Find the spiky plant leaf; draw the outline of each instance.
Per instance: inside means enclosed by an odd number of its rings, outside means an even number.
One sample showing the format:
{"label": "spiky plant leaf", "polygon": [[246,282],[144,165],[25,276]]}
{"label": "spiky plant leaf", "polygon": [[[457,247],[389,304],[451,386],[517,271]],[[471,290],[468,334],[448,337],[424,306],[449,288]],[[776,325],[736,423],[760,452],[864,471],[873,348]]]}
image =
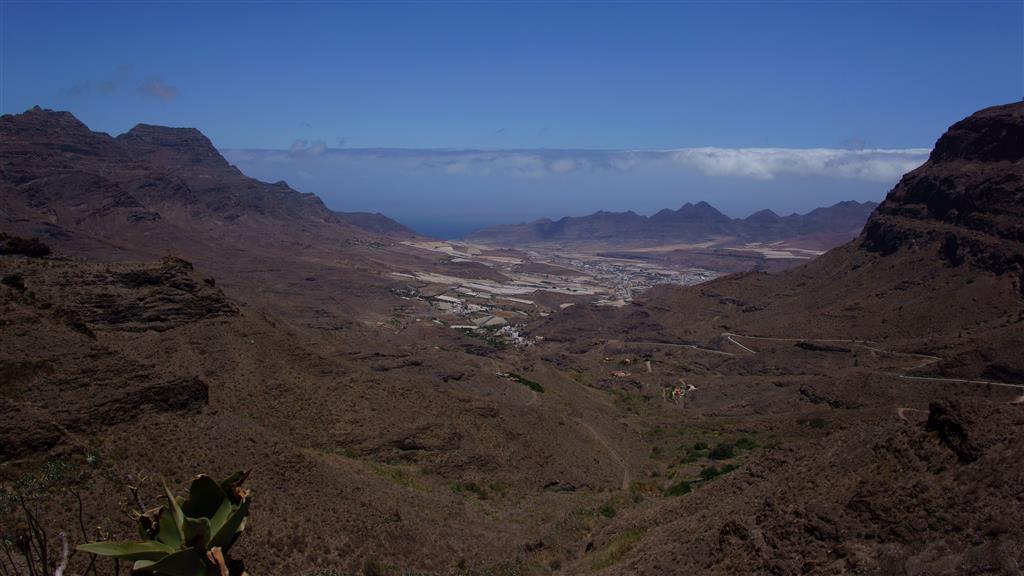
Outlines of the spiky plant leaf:
{"label": "spiky plant leaf", "polygon": [[185,542],[184,531],[184,514],[177,499],[173,496],[165,482],[164,484],[164,488],[171,514],[171,517],[176,528],[179,542]]}
{"label": "spiky plant leaf", "polygon": [[175,521],[170,507],[165,506],[160,509],[160,515],[158,523],[158,532],[157,539],[175,550],[182,548],[181,534]]}
{"label": "spiky plant leaf", "polygon": [[145,560],[158,561],[176,551],[165,544],[156,541],[134,542],[113,542],[95,542],[78,545],[76,549],[85,552],[98,555],[118,558],[126,560]]}
{"label": "spiky plant leaf", "polygon": [[244,528],[246,518],[248,514],[251,498],[244,498],[239,505],[231,514],[221,527],[213,536],[210,541],[210,547],[221,547],[225,554],[226,554],[238,535]]}
{"label": "spiky plant leaf", "polygon": [[241,499],[238,489],[247,478],[252,470],[244,471],[245,472],[240,471],[233,474],[220,483],[221,487],[224,492],[233,503],[238,504]]}
{"label": "spiky plant leaf", "polygon": [[175,552],[165,557],[148,568],[158,576],[206,576],[208,572],[208,566],[205,551],[195,548],[189,548]]}
{"label": "spiky plant leaf", "polygon": [[216,534],[221,528],[230,516],[235,507],[232,505],[230,500],[225,498],[222,502],[220,507],[210,520],[210,524],[211,534]]}
{"label": "spiky plant leaf", "polygon": [[211,529],[210,520],[204,517],[196,518],[186,517],[185,522],[185,546],[204,548],[204,550],[208,548],[212,536]]}
{"label": "spiky plant leaf", "polygon": [[201,517],[212,518],[217,512],[224,501],[228,500],[226,493],[216,481],[206,475],[197,475],[191,483],[188,497],[182,507],[185,516],[196,518]]}

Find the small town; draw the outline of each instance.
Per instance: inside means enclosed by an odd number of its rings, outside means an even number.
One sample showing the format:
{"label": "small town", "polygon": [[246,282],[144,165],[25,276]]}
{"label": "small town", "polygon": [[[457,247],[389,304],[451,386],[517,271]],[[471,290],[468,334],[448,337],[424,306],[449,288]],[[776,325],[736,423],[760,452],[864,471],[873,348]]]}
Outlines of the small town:
{"label": "small town", "polygon": [[[712,279],[719,274],[705,269],[671,269],[639,260],[604,257],[587,253],[549,254],[533,250],[509,257],[507,250],[498,255],[491,249],[467,243],[448,241],[418,241],[408,245],[445,254],[452,263],[474,262],[493,269],[508,280],[472,278],[423,271],[395,272],[391,274],[410,280],[408,289],[395,292],[400,297],[429,303],[429,321],[455,329],[477,333],[488,332],[493,338],[516,347],[526,347],[534,342],[522,332],[522,325],[535,317],[545,317],[576,304],[585,303],[616,307],[630,303],[636,295],[653,286],[661,284],[693,285]],[[543,266],[545,272],[527,271],[531,264]]]}

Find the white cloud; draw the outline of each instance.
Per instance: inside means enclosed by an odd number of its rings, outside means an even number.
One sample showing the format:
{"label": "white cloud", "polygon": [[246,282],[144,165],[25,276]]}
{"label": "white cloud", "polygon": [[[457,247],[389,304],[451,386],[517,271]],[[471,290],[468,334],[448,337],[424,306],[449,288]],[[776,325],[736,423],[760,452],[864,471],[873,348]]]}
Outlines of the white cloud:
{"label": "white cloud", "polygon": [[577,170],[577,164],[575,160],[571,158],[560,158],[548,164],[547,168],[551,173],[559,174],[571,172]]}
{"label": "white cloud", "polygon": [[451,175],[508,177],[533,179],[584,172],[642,170],[655,167],[694,172],[713,177],[771,180],[781,176],[835,178],[877,183],[894,183],[904,174],[928,160],[929,149],[862,149],[721,148],[711,147],[645,151],[541,150],[421,150],[409,149],[330,149],[321,141],[296,140],[289,150],[228,150],[224,152],[231,161],[246,163],[270,163],[304,161],[305,170],[313,170],[317,164],[344,164],[372,162],[390,162],[398,169],[418,172],[435,171]]}
{"label": "white cloud", "polygon": [[880,182],[891,182],[926,161],[930,150],[926,149],[907,149],[895,150],[877,149],[855,150],[840,149],[728,148],[705,147],[674,150],[669,153],[674,162],[693,166],[705,174],[715,176],[728,176],[768,180],[780,175],[835,177]]}
{"label": "white cloud", "polygon": [[312,156],[314,157],[323,155],[328,149],[326,143],[321,140],[316,140],[311,143],[304,139],[296,139],[291,146],[289,150],[290,155],[295,156],[303,156],[307,157]]}

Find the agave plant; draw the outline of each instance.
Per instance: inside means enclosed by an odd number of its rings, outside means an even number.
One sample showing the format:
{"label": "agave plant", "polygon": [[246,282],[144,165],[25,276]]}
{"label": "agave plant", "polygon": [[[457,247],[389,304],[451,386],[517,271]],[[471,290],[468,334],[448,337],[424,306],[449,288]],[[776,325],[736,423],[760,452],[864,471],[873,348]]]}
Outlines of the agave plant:
{"label": "agave plant", "polygon": [[248,491],[241,487],[249,472],[239,472],[218,483],[208,476],[200,475],[193,478],[187,498],[175,497],[165,485],[166,505],[150,510],[139,517],[139,532],[143,540],[138,542],[95,542],[79,545],[78,550],[98,555],[133,561],[132,574],[160,576],[229,576],[227,557],[229,550],[244,530],[251,500]]}

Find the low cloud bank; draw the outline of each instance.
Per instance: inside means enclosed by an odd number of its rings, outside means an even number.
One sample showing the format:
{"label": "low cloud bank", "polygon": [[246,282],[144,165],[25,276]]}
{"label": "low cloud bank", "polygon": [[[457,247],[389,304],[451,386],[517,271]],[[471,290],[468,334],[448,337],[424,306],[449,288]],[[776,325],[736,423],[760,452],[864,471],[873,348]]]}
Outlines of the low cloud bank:
{"label": "low cloud bank", "polygon": [[605,151],[581,150],[429,150],[393,149],[331,149],[322,142],[310,144],[298,140],[289,150],[225,150],[225,155],[235,163],[320,163],[331,164],[380,161],[393,163],[411,170],[433,170],[452,175],[496,176],[528,178],[540,178],[586,171],[620,171],[651,168],[692,168],[705,175],[760,180],[771,180],[781,176],[808,176],[857,180],[872,182],[894,182],[903,174],[922,164],[928,157],[930,149],[857,149],[727,148],[711,147],[640,151],[619,150]]}
{"label": "low cloud bank", "polygon": [[930,149],[862,149],[858,150],[838,149],[728,148],[704,147],[677,150],[671,153],[674,161],[691,165],[708,175],[717,176],[732,176],[764,180],[771,179],[783,174],[844,178],[880,182],[893,181],[905,173],[921,165],[928,157]]}
{"label": "low cloud bank", "polygon": [[266,181],[286,180],[299,190],[316,193],[335,210],[381,212],[427,234],[450,237],[489,225],[588,214],[598,210],[627,211],[650,214],[664,208],[677,208],[686,202],[708,201],[730,216],[742,217],[765,207],[782,214],[806,211],[843,200],[880,201],[903,174],[926,161],[929,150],[734,148],[693,148],[670,150],[430,150],[329,148],[323,141],[298,140],[287,150],[224,150],[225,156],[247,174]]}

